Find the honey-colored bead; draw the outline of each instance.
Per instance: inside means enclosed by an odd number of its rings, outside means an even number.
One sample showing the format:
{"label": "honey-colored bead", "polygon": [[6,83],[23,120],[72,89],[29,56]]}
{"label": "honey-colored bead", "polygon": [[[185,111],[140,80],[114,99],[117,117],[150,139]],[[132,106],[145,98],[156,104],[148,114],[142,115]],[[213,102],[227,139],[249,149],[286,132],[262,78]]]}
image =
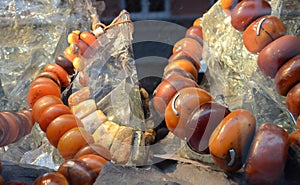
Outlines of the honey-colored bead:
{"label": "honey-colored bead", "polygon": [[95,143],[94,142],[94,140],[91,134],[87,132],[84,128],[80,127],[76,127],[66,132],[59,140],[57,148],[59,152],[64,159],[68,159],[73,158],[78,151],[83,147],[89,144]]}
{"label": "honey-colored bead", "polygon": [[177,52],[172,54],[169,58],[168,61],[169,63],[175,61],[175,60],[184,59],[189,61],[193,63],[197,70],[198,72],[200,69],[200,64],[201,56],[197,56],[189,51],[187,51],[181,50]]}
{"label": "honey-colored bead", "polygon": [[183,59],[180,59],[176,60],[167,64],[167,66],[165,66],[164,71],[165,72],[172,69],[179,68],[183,69],[188,72],[192,74],[195,79],[198,79],[198,72],[196,68],[190,61]]}
{"label": "honey-colored bead", "polygon": [[69,86],[70,82],[70,78],[67,72],[60,66],[56,64],[47,64],[44,70],[45,71],[47,71],[55,73],[58,77],[63,87],[65,87]]}
{"label": "honey-colored bead", "polygon": [[49,106],[55,104],[63,104],[62,100],[58,97],[54,95],[46,95],[48,96],[44,96],[37,100],[33,107],[32,108],[32,116],[33,122],[36,122],[39,118],[42,112]]}
{"label": "honey-colored bead", "polygon": [[264,47],[276,39],[286,34],[286,28],[285,26],[281,20],[274,16],[264,16],[259,18],[254,21],[247,27],[242,36],[243,42],[248,51],[254,54],[256,54],[260,52]]}
{"label": "honey-colored bead", "polygon": [[101,170],[104,166],[107,161],[102,157],[98,155],[92,154],[88,154],[84,155],[78,158],[78,160],[80,160],[86,163],[88,167],[89,166],[93,171],[95,171],[97,175],[99,174]]}
{"label": "honey-colored bead", "polygon": [[72,62],[75,69],[79,71],[82,71],[85,67],[85,60],[80,57],[76,57],[72,60],[74,61]]}
{"label": "honey-colored bead", "polygon": [[184,38],[175,43],[172,52],[173,50],[173,54],[174,53],[178,52],[182,50],[185,51],[187,51],[195,55],[196,56],[200,57],[199,60],[203,59],[202,58],[202,51],[203,49],[201,45],[197,40],[190,38]]}
{"label": "honey-colored bead", "polygon": [[72,31],[69,35],[68,33],[68,38],[67,39],[69,44],[71,44],[78,43],[79,39],[79,37],[80,31],[78,30],[74,30],[76,31]]}
{"label": "honey-colored bead", "polygon": [[62,136],[68,131],[73,128],[79,127],[83,127],[83,125],[81,121],[72,114],[62,114],[54,119],[48,126],[46,130],[46,135],[50,143],[55,147],[57,147],[59,141]]}
{"label": "honey-colored bead", "polygon": [[108,161],[110,161],[112,158],[111,154],[108,149],[101,145],[96,143],[91,143],[93,144],[90,144],[82,148],[78,151],[74,157],[74,159],[76,159],[84,155],[89,154],[93,154],[98,155],[102,157]]}
{"label": "honey-colored bead", "polygon": [[72,62],[74,58],[80,55],[80,51],[78,47],[77,51],[73,46],[73,44],[69,46],[64,50],[64,57],[70,61]]}
{"label": "honey-colored bead", "polygon": [[[59,97],[57,98],[61,98],[61,94],[60,89],[52,80],[48,79],[45,78],[43,83],[38,83],[36,84],[33,82],[29,89],[29,91],[27,97],[28,106],[32,108],[36,101],[40,98],[47,95],[53,95]],[[34,81],[37,81],[42,79],[38,79]]]}
{"label": "honey-colored bead", "polygon": [[50,173],[46,173],[40,176],[34,181],[33,185],[69,185],[69,184],[65,176],[60,173],[56,172],[48,172]]}
{"label": "honey-colored bead", "polygon": [[69,183],[69,184],[74,185],[92,185],[94,182],[97,176],[96,172],[94,172],[90,167],[89,168],[85,162],[78,160],[68,160],[63,163],[60,166],[57,171],[58,172],[65,176]]}
{"label": "honey-colored bead", "polygon": [[41,114],[38,120],[36,121],[38,122],[41,129],[42,130],[45,132],[46,132],[48,125],[56,118],[64,114],[72,114],[72,113],[69,107],[63,104],[55,104],[47,107]]}
{"label": "honey-colored bead", "polygon": [[226,14],[230,15],[232,10],[241,0],[221,0],[221,5],[223,9]]}
{"label": "honey-colored bead", "polygon": [[231,24],[235,29],[239,31],[243,31],[256,19],[262,16],[271,14],[271,7],[269,3],[267,1],[263,0],[244,0],[240,2],[239,2],[234,8],[231,13]]}

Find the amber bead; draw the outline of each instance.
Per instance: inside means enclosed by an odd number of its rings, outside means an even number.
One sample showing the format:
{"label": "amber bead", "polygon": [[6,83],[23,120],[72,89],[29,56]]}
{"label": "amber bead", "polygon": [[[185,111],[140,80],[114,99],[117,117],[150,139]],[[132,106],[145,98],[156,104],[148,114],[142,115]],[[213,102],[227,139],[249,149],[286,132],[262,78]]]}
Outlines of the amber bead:
{"label": "amber bead", "polygon": [[110,161],[112,158],[110,151],[108,149],[101,145],[96,143],[91,143],[93,144],[90,144],[86,146],[85,146],[78,151],[74,157],[76,159],[84,155],[88,154],[92,154],[99,155],[108,161]]}
{"label": "amber bead", "polygon": [[79,47],[81,54],[84,58],[90,58],[94,55],[96,50],[92,47],[88,47],[90,46],[83,41],[84,40],[79,40],[78,44],[76,45]]}
{"label": "amber bead", "polygon": [[231,13],[231,24],[235,29],[239,31],[243,31],[256,19],[262,16],[271,14],[271,7],[269,3],[267,1],[263,0],[244,0],[240,2],[239,2],[234,8]]}
{"label": "amber bead", "polygon": [[168,62],[172,62],[179,59],[183,59],[188,60],[193,63],[197,70],[198,72],[200,68],[200,64],[201,56],[197,56],[189,51],[179,50],[181,51],[179,51],[175,53],[174,53],[169,57]]}
{"label": "amber bead", "polygon": [[55,58],[55,63],[63,68],[69,75],[73,75],[75,72],[72,62],[65,58],[64,56],[60,55]]}
{"label": "amber bead", "polygon": [[188,78],[195,81],[197,80],[191,73],[181,68],[175,68],[173,69],[169,69],[171,70],[164,71],[163,76],[163,77],[161,78],[166,79],[171,76],[175,74],[176,76],[176,74],[182,76],[186,78]]}
{"label": "amber bead", "polygon": [[[27,97],[28,106],[32,108],[36,101],[40,98],[47,95],[53,95],[59,97],[57,98],[61,98],[61,94],[60,87],[57,86],[52,80],[45,78],[41,79],[37,79],[31,84]],[[37,82],[38,80],[38,84]]]}
{"label": "amber bead", "polygon": [[49,106],[55,104],[63,104],[62,100],[58,97],[54,95],[46,95],[48,96],[44,96],[37,100],[35,104],[33,105],[32,110],[32,118],[35,123],[39,118],[42,112]]}
{"label": "amber bead", "polygon": [[72,31],[72,32],[68,34],[68,38],[67,39],[69,44],[71,44],[78,43],[79,39],[79,37],[80,31],[78,30],[74,30],[76,31]]}
{"label": "amber bead", "polygon": [[30,133],[32,129],[33,125],[32,118],[28,118],[28,116],[22,112],[17,112],[16,114],[18,115],[21,121],[22,125],[21,129],[22,127],[24,130],[24,136]]}
{"label": "amber bead", "polygon": [[221,0],[221,5],[223,9],[226,14],[230,15],[232,10],[241,0]]}
{"label": "amber bead", "polygon": [[199,87],[199,85],[194,81],[190,79],[177,74],[175,74],[169,77],[170,78],[165,79],[158,85],[153,93],[153,99],[151,100],[151,104],[152,104],[159,115],[162,116],[165,114],[165,109],[169,102],[176,93],[180,90],[187,87]]}
{"label": "amber bead", "polygon": [[184,139],[185,137],[185,127],[187,123],[187,121],[189,117],[196,107],[198,107],[205,103],[206,103],[213,100],[212,96],[206,91],[200,88],[196,87],[188,87],[180,90],[176,93],[168,104],[165,113],[165,120],[167,128],[172,132],[178,137]]}
{"label": "amber bead", "polygon": [[71,111],[69,107],[63,104],[55,104],[47,107],[41,114],[38,120],[36,121],[38,122],[41,129],[45,132],[46,132],[47,128],[51,121],[52,121],[56,118],[64,114],[71,114]]}
{"label": "amber bead", "polygon": [[57,117],[52,121],[49,124],[46,130],[46,135],[49,141],[53,146],[57,147],[57,145],[61,137],[68,131],[73,128],[78,127],[83,127],[83,125],[81,121],[72,114],[70,113],[68,114],[63,114]]}
{"label": "amber bead", "polygon": [[271,184],[278,184],[282,175],[285,165],[288,154],[288,133],[284,129],[277,125],[272,123],[263,123],[256,132],[255,136],[250,149],[245,167],[245,175],[247,183],[254,185]]}
{"label": "amber bead", "polygon": [[46,173],[40,176],[34,181],[33,185],[69,185],[69,184],[65,176],[60,173],[56,172],[48,172],[50,173]]}
{"label": "amber bead", "polygon": [[203,59],[202,58],[202,51],[203,49],[200,43],[196,40],[192,38],[183,38],[174,44],[173,49],[173,53],[175,53],[182,50],[185,51],[187,51],[195,55],[196,56],[200,57],[199,60]]}
{"label": "amber bead", "polygon": [[295,56],[300,54],[300,39],[295,36],[291,35],[285,35],[281,37],[280,37],[269,44],[263,49],[261,51],[258,56],[257,61],[258,66],[260,70],[264,75],[269,77],[274,78],[276,74],[280,67],[290,59]]}
{"label": "amber bead", "polygon": [[297,117],[298,116],[300,115],[300,83],[299,83],[293,87],[288,93],[286,97],[286,105],[288,109],[293,115]]}
{"label": "amber bead", "polygon": [[63,87],[67,87],[70,83],[70,78],[68,74],[60,65],[54,64],[47,64],[45,67],[44,71],[47,71],[56,73]]}
{"label": "amber bead", "polygon": [[50,72],[42,72],[38,74],[35,78],[35,79],[40,78],[48,78],[52,80],[54,82],[60,87],[61,87],[60,81],[56,73]]}
{"label": "amber bead", "polygon": [[95,172],[89,167],[88,167],[86,163],[80,160],[76,160],[72,159],[73,160],[68,160],[61,164],[57,171],[58,172],[65,176],[69,183],[69,184],[76,185],[92,185],[95,180],[97,176],[96,172]]}
{"label": "amber bead", "polygon": [[299,55],[295,57],[294,57],[286,62],[278,71],[274,79],[274,87],[277,93],[283,96],[286,96],[289,91],[294,86],[299,82],[300,82],[300,77],[299,73],[300,69],[300,55]]}
{"label": "amber bead", "polygon": [[73,158],[78,151],[83,147],[89,144],[90,144],[94,143],[94,139],[92,135],[83,128],[81,127],[77,127],[68,131],[60,138],[58,143],[57,148],[59,152],[63,158],[68,159]]}
{"label": "amber bead", "polygon": [[4,116],[0,113],[0,145],[1,147],[6,145],[9,144],[9,140],[11,140],[10,137],[12,137],[8,135],[10,131],[10,128],[8,122]]}
{"label": "amber bead", "polygon": [[281,20],[274,16],[264,16],[259,18],[254,21],[247,27],[242,36],[243,42],[248,51],[254,54],[256,54],[260,52],[264,47],[276,39],[286,34],[286,28],[284,24]]}
{"label": "amber bead", "polygon": [[247,158],[247,156],[253,137],[255,133],[256,125],[256,120],[252,113],[246,110],[241,109],[237,109],[227,115],[221,122],[214,130],[210,137],[209,142],[209,147],[210,153],[212,157],[215,162],[221,169],[231,172],[238,170],[242,167]]}
{"label": "amber bead", "polygon": [[86,32],[82,32],[80,35],[80,39],[82,40],[90,46],[94,47],[95,49],[98,48],[99,44],[96,37],[91,33],[89,32],[84,31]]}
{"label": "amber bead", "polygon": [[9,127],[9,131],[10,132],[6,133],[8,138],[9,138],[6,144],[10,144],[16,141],[19,135],[19,130],[20,130],[19,125],[16,121],[16,118],[15,120],[14,116],[7,112],[1,112],[1,115],[3,115],[7,122]]}
{"label": "amber bead", "polygon": [[89,166],[93,171],[95,171],[97,175],[99,174],[101,170],[104,166],[107,161],[102,157],[98,155],[92,154],[88,154],[84,155],[78,158],[78,160],[80,160],[86,163],[88,167]]}
{"label": "amber bead", "polygon": [[64,50],[64,57],[68,60],[72,62],[74,58],[80,55],[80,51],[79,48],[75,48],[74,49],[73,44],[69,46]]}
{"label": "amber bead", "polygon": [[[8,114],[13,118],[15,123],[17,123],[18,127],[18,135],[15,141],[14,142],[18,141],[21,138],[25,135],[25,132],[28,128],[27,129],[25,123],[26,125],[26,119],[21,119],[17,113],[8,111],[3,112],[1,113]],[[25,122],[23,122],[24,120]]]}
{"label": "amber bead", "polygon": [[176,60],[167,64],[167,66],[165,66],[164,71],[165,72],[169,70],[179,68],[183,69],[188,72],[192,74],[195,79],[198,79],[198,72],[194,65],[188,60],[183,59],[180,59]]}
{"label": "amber bead", "polygon": [[185,37],[192,38],[196,40],[202,45],[203,45],[203,36],[202,27],[196,26],[191,26],[186,32]]}
{"label": "amber bead", "polygon": [[71,94],[68,99],[68,105],[71,107],[76,105],[88,99],[90,99],[91,95],[90,88],[88,87],[84,87],[79,90]]}

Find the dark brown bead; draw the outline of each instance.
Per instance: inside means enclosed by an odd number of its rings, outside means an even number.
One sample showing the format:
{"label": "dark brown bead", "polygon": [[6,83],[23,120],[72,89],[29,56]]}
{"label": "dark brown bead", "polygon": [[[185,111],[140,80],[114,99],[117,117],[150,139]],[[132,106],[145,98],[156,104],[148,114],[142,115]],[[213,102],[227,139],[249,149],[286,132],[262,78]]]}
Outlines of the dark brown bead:
{"label": "dark brown bead", "polygon": [[85,146],[78,151],[74,157],[75,159],[87,154],[94,154],[99,155],[104,158],[108,161],[110,161],[112,158],[111,154],[108,149],[107,149],[101,145],[95,143],[91,143],[93,144],[90,144],[86,146]]}
{"label": "dark brown bead", "polygon": [[58,170],[56,171],[58,172],[65,176],[69,183],[73,185],[92,185],[95,180],[97,176],[96,172],[94,171],[89,167],[87,165],[85,162],[78,160],[71,159],[73,160],[68,160],[61,164]]}
{"label": "dark brown bead", "polygon": [[66,177],[59,173],[55,172],[50,172],[45,174],[44,174],[36,179],[33,184],[34,185],[69,185],[68,181],[67,181]]}
{"label": "dark brown bead", "polygon": [[55,62],[57,64],[63,68],[69,75],[73,75],[75,72],[72,62],[71,62],[63,56],[62,55],[58,55],[60,56],[56,57]]}

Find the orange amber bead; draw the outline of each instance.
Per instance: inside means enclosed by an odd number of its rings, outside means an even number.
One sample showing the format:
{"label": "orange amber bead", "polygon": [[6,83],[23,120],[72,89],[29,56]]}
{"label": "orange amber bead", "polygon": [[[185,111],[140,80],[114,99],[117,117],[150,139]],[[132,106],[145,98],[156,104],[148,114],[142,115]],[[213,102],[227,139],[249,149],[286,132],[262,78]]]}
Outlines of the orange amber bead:
{"label": "orange amber bead", "polygon": [[196,19],[195,19],[193,23],[193,26],[201,27],[202,29],[202,24],[201,26],[202,22],[202,21],[200,17]]}
{"label": "orange amber bead", "polygon": [[71,45],[67,47],[64,51],[64,57],[70,61],[72,62],[74,58],[80,55],[80,51],[78,47],[77,50],[74,46],[73,48],[73,45]]}
{"label": "orange amber bead", "polygon": [[191,26],[186,32],[186,33],[185,37],[192,38],[196,40],[202,45],[203,45],[203,36],[202,27],[196,26]]}
{"label": "orange amber bead", "polygon": [[63,104],[62,100],[56,96],[52,95],[47,95],[42,97],[36,101],[32,108],[32,116],[33,122],[36,122],[39,118],[42,112],[49,106],[55,104]]}
{"label": "orange amber bead", "polygon": [[78,158],[78,160],[80,160],[86,163],[88,167],[89,166],[93,171],[95,171],[97,175],[99,174],[101,170],[104,166],[107,161],[102,157],[98,155],[92,154],[88,154],[84,155]]}
{"label": "orange amber bead", "polygon": [[71,185],[92,185],[94,182],[97,176],[97,175],[90,167],[89,168],[85,162],[79,160],[75,160],[71,159],[73,160],[68,160],[61,164],[58,170],[57,171],[66,177],[68,181]]}
{"label": "orange amber bead", "polygon": [[73,157],[80,149],[88,144],[94,143],[94,140],[91,134],[83,128],[81,127],[77,127],[68,131],[60,138],[57,148],[59,152],[63,158],[68,159],[73,158]]}
{"label": "orange amber bead", "polygon": [[200,60],[198,60],[202,57],[200,56],[194,56],[196,55],[188,51],[184,51],[183,50],[179,51],[175,53],[174,53],[169,57],[168,62],[172,62],[179,59],[184,59],[189,61],[193,63],[197,70],[198,72],[200,69]]}
{"label": "orange amber bead", "polygon": [[38,122],[41,129],[45,132],[46,132],[47,128],[51,121],[52,121],[56,118],[64,114],[72,114],[72,113],[69,107],[63,104],[54,104],[49,106],[42,112],[42,113],[37,121]]}
{"label": "orange amber bead", "polygon": [[51,172],[44,174],[36,179],[33,184],[34,185],[69,185],[69,184],[65,176],[60,173],[56,172]]}
{"label": "orange amber bead", "polygon": [[73,128],[78,127],[83,127],[83,125],[81,121],[72,114],[64,114],[57,117],[51,122],[49,124],[46,130],[46,135],[49,141],[53,146],[57,147],[59,141],[62,136],[68,131]]}
{"label": "orange amber bead", "polygon": [[188,72],[192,74],[195,79],[198,79],[198,72],[194,65],[188,60],[184,59],[179,59],[177,60],[176,60],[172,62],[168,63],[168,65],[164,68],[164,72],[168,71],[169,70],[179,68],[183,69]]}
{"label": "orange amber bead", "polygon": [[[44,82],[42,83],[37,83],[33,82],[30,87],[29,90],[27,97],[28,106],[32,108],[36,101],[40,98],[47,95],[53,95],[59,97],[57,98],[61,98],[61,94],[60,89],[52,80],[48,79],[43,79]],[[35,80],[35,81],[39,80],[40,81],[39,79]]]}
{"label": "orange amber bead", "polygon": [[39,78],[46,78],[50,79],[54,82],[60,87],[61,87],[60,81],[56,73],[50,72],[42,72],[38,74],[35,78],[35,80]]}
{"label": "orange amber bead", "polygon": [[74,30],[76,31],[72,31],[69,35],[68,33],[68,38],[67,39],[69,44],[71,44],[78,43],[79,39],[79,37],[80,31],[78,30]]}
{"label": "orange amber bead", "polygon": [[82,40],[90,46],[94,46],[92,47],[96,46],[97,42],[96,41],[97,39],[92,33],[88,32],[84,31],[86,32],[82,32],[80,35],[80,39]]}
{"label": "orange amber bead", "polygon": [[173,53],[175,53],[181,51],[181,50],[190,52],[191,53],[194,55],[199,57],[199,59],[202,58],[202,47],[200,43],[196,40],[192,38],[188,38],[186,37],[176,42],[173,48]]}
{"label": "orange amber bead", "polygon": [[67,72],[60,66],[56,64],[49,64],[45,67],[44,71],[54,72],[58,77],[62,86],[67,87],[70,83],[70,78]]}

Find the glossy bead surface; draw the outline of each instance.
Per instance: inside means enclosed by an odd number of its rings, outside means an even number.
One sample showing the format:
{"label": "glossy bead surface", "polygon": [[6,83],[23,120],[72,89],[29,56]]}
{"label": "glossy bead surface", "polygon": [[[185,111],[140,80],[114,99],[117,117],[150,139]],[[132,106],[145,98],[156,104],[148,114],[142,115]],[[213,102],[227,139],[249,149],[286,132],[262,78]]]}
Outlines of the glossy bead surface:
{"label": "glossy bead surface", "polygon": [[197,40],[190,38],[182,38],[182,39],[176,42],[173,47],[173,53],[180,52],[178,51],[184,50],[182,51],[187,51],[194,54],[196,56],[201,57],[201,58],[198,59],[200,60],[202,59],[202,51],[203,49],[201,45]]}
{"label": "glossy bead surface", "polygon": [[62,100],[58,97],[54,95],[46,95],[48,96],[44,96],[37,100],[35,104],[33,105],[32,110],[32,118],[35,123],[39,118],[42,112],[49,106],[55,104],[63,104]]}
{"label": "glossy bead surface", "polygon": [[187,121],[190,115],[194,110],[196,108],[207,102],[212,101],[212,96],[206,91],[200,88],[196,87],[188,87],[180,90],[173,96],[171,100],[168,104],[165,113],[165,120],[167,128],[177,136],[183,139],[185,138],[185,127],[187,123]]}
{"label": "glossy bead surface", "polygon": [[247,27],[249,25],[256,19],[262,16],[271,14],[271,7],[269,3],[267,1],[263,0],[244,0],[240,2],[234,7],[234,8],[231,13],[231,24],[236,30],[240,31],[244,31]]}
{"label": "glossy bead surface", "polygon": [[198,153],[209,153],[208,147],[209,143],[209,139],[211,135],[214,130],[220,123],[230,112],[228,108],[218,103],[214,102],[209,102],[204,104],[199,107],[196,107],[194,111],[192,112],[187,121],[187,125],[185,127],[185,137],[187,141],[188,146],[193,150]]}
{"label": "glossy bead surface", "polygon": [[286,131],[282,128],[275,124],[269,123],[263,123],[259,128],[256,133],[252,144],[249,153],[245,168],[245,175],[247,182],[254,185],[269,184],[277,184],[280,178],[284,168],[288,152],[288,135]]}
{"label": "glossy bead surface", "polygon": [[104,166],[107,161],[102,157],[98,155],[92,154],[88,154],[84,155],[78,158],[78,160],[80,160],[86,163],[88,167],[89,166],[93,171],[95,171],[97,175],[99,174],[101,170]]}
{"label": "glossy bead surface", "polygon": [[38,74],[35,78],[35,79],[40,78],[48,78],[52,80],[54,82],[60,87],[61,87],[60,81],[58,77],[55,73],[51,72],[42,72]]}
{"label": "glossy bead surface", "polygon": [[173,75],[178,75],[182,76],[186,78],[188,78],[194,81],[198,80],[196,79],[195,78],[190,72],[189,72],[181,68],[173,68],[175,69],[170,69],[166,71],[164,71],[163,76],[163,77],[161,78],[166,79]]}
{"label": "glossy bead surface", "polygon": [[2,112],[0,113],[6,120],[9,128],[9,132],[7,134],[6,132],[6,137],[8,137],[9,138],[6,144],[10,144],[14,142],[18,139],[20,130],[19,125],[13,115],[8,112]]}
{"label": "glossy bead surface", "polygon": [[65,176],[64,177],[61,173],[55,172],[48,172],[50,173],[46,173],[40,176],[34,181],[33,185],[69,185],[69,184]]}
{"label": "glossy bead surface", "polygon": [[281,37],[280,37],[269,44],[263,49],[261,51],[258,56],[257,63],[259,68],[264,75],[268,77],[274,78],[276,74],[280,67],[290,59],[295,56],[300,54],[300,39],[295,36],[291,35],[286,35]]}
{"label": "glossy bead surface", "polygon": [[63,68],[69,75],[73,75],[75,72],[72,62],[65,58],[64,56],[60,55],[55,58],[55,63]]}
{"label": "glossy bead surface", "polygon": [[174,61],[167,64],[167,66],[165,66],[164,71],[165,72],[169,70],[170,70],[178,68],[184,69],[186,71],[192,74],[195,79],[198,79],[198,72],[194,65],[190,61],[183,59],[177,59],[179,60],[174,60]]}
{"label": "glossy bead surface", "polygon": [[300,83],[299,83],[293,87],[288,93],[286,97],[286,105],[288,109],[294,116],[298,117],[300,114]]}
{"label": "glossy bead surface", "polygon": [[90,99],[90,94],[91,96],[90,89],[89,87],[84,87],[79,90],[71,94],[68,98],[68,105],[71,107],[76,105],[79,104],[79,103],[84,101]]}
{"label": "glossy bead surface", "polygon": [[47,64],[45,67],[44,71],[47,71],[56,73],[63,87],[66,87],[70,85],[70,78],[67,72],[60,66],[56,64]]}
{"label": "glossy bead surface", "polygon": [[196,68],[198,72],[200,68],[200,64],[201,56],[197,56],[194,54],[188,51],[181,50],[177,52],[172,54],[169,58],[168,61],[169,63],[172,62],[176,60],[183,59],[187,60],[194,64],[194,65]]}
{"label": "glossy bead surface", "polygon": [[232,10],[241,0],[221,0],[221,4],[222,8],[226,14],[230,15]]}
{"label": "glossy bead surface", "polygon": [[276,39],[286,34],[286,28],[284,24],[281,20],[274,16],[264,16],[259,18],[254,21],[247,27],[242,36],[243,42],[248,51],[249,51],[254,54],[256,54],[260,52],[264,47]]}
{"label": "glossy bead surface", "polygon": [[46,135],[50,143],[55,147],[57,147],[59,141],[62,136],[68,131],[73,128],[78,127],[83,127],[83,125],[79,119],[74,116],[75,115],[68,113],[70,114],[63,114],[57,117],[52,121],[51,121],[46,130]]}
{"label": "glossy bead surface", "polygon": [[179,90],[184,88],[187,87],[199,87],[197,83],[194,81],[188,78],[183,77],[179,75],[175,74],[166,79],[163,80],[157,87],[154,92],[153,98],[151,101],[156,111],[160,114],[164,115],[166,106],[172,98]]}
{"label": "glossy bead surface", "polygon": [[98,44],[99,46],[97,39],[92,33],[88,32],[82,32],[80,35],[80,39],[82,40],[90,46],[94,47],[95,49],[98,48]]}
{"label": "glossy bead surface", "polygon": [[238,170],[242,167],[246,159],[253,137],[255,133],[256,125],[256,120],[252,113],[246,110],[242,109],[237,109],[228,114],[215,129],[212,134],[209,140],[209,149],[212,157],[216,164],[222,169],[231,172]]}
{"label": "glossy bead surface", "polygon": [[89,144],[90,144],[94,143],[94,139],[91,134],[87,132],[84,128],[80,127],[76,127],[66,132],[59,140],[57,148],[59,152],[63,158],[68,159],[73,158],[78,151],[83,147]]}
{"label": "glossy bead surface", "polygon": [[[33,82],[30,87],[27,96],[27,100],[29,107],[31,107],[32,108],[36,101],[40,98],[47,95],[53,95],[59,97],[57,98],[61,98],[60,86],[59,88],[52,80],[44,78],[45,79],[38,79]],[[38,83],[36,82],[39,81]],[[44,81],[41,81],[42,80]]]}
{"label": "glossy bead surface", "polygon": [[78,48],[77,52],[73,46],[72,48],[72,45],[68,46],[64,51],[64,57],[68,60],[72,62],[74,58],[80,55],[80,51],[79,48]]}
{"label": "glossy bead surface", "polygon": [[47,128],[51,121],[52,121],[56,118],[64,114],[71,114],[71,111],[69,107],[63,104],[55,104],[48,106],[41,114],[38,120],[37,121],[42,131],[46,132]]}
{"label": "glossy bead surface", "polygon": [[192,38],[196,40],[202,45],[203,45],[203,36],[202,27],[196,26],[191,26],[186,32],[185,37]]}
{"label": "glossy bead surface", "polygon": [[286,96],[289,90],[299,82],[300,82],[300,55],[299,55],[295,57],[294,57],[288,61],[281,67],[280,68],[276,74],[276,75],[274,79],[274,87],[277,93],[283,96]]}
{"label": "glossy bead surface", "polygon": [[88,154],[92,154],[99,155],[108,161],[110,161],[112,158],[110,151],[108,149],[101,145],[96,143],[91,143],[93,144],[90,144],[82,148],[78,151],[74,157],[74,159],[76,159],[84,155]]}
{"label": "glossy bead surface", "polygon": [[95,179],[97,176],[97,174],[82,161],[78,160],[68,160],[63,163],[60,166],[57,171],[58,172],[65,176],[69,183],[69,184],[76,185],[92,185],[95,180]]}

